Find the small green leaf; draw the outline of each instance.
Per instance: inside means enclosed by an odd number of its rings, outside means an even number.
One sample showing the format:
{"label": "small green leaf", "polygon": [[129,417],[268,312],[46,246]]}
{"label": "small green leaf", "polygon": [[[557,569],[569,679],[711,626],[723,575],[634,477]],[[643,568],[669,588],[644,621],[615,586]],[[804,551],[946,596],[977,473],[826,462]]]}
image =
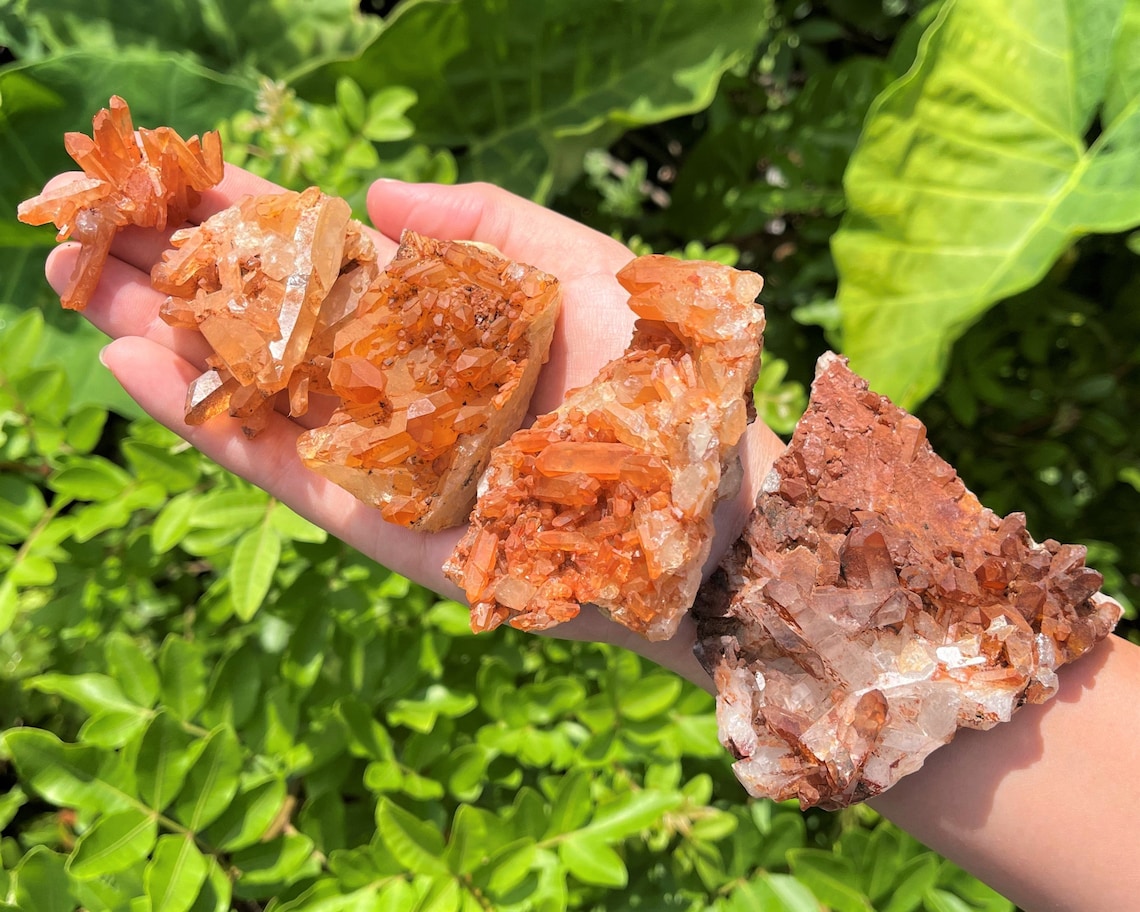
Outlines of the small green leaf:
{"label": "small green leaf", "polygon": [[23,313],[6,326],[0,336],[0,369],[5,377],[12,379],[20,376],[30,369],[33,361],[39,352],[44,333],[44,320],[41,311],[33,308]]}
{"label": "small green leaf", "polygon": [[105,753],[89,746],[62,743],[54,734],[32,728],[9,729],[1,736],[3,749],[13,759],[22,783],[53,805],[91,811],[111,811],[121,809],[127,803],[127,796],[112,778],[119,771],[115,765],[106,763]]}
{"label": "small green leaf", "polygon": [[628,881],[628,872],[622,859],[613,849],[599,838],[593,838],[583,835],[575,834],[559,844],[559,857],[573,876],[585,883],[605,887],[621,888],[626,886]]}
{"label": "small green leaf", "polygon": [[589,839],[607,842],[619,841],[636,834],[657,822],[664,813],[679,806],[683,799],[679,793],[666,793],[645,790],[630,793],[607,805],[601,806],[588,826],[580,833],[589,834]]}
{"label": "small green leaf", "polygon": [[376,818],[380,837],[396,860],[412,872],[436,877],[448,876],[448,869],[442,858],[444,849],[443,839],[439,832],[432,824],[418,818],[382,796],[377,805]]}
{"label": "small green leaf", "polygon": [[4,829],[23,805],[27,802],[27,795],[18,784],[10,787],[8,791],[0,798],[0,832]]}
{"label": "small green leaf", "polygon": [[122,747],[145,728],[150,720],[148,713],[136,709],[129,711],[114,710],[100,711],[88,718],[79,731],[78,740],[85,743],[108,749],[116,749]]}
{"label": "small green leaf", "polygon": [[319,871],[319,862],[313,857],[314,845],[310,838],[300,833],[292,833],[238,852],[232,856],[232,863],[242,872],[237,887],[239,896],[262,895],[264,891],[257,888],[268,886],[274,888],[294,882],[305,876],[310,876]]}
{"label": "small green leaf", "polygon": [[77,453],[89,453],[98,443],[101,438],[108,414],[106,409],[92,405],[88,405],[81,408],[68,417],[66,424],[66,440],[71,449]]}
{"label": "small green leaf", "polygon": [[135,808],[128,809],[101,817],[79,838],[67,864],[69,873],[78,879],[88,880],[126,869],[148,855],[154,847],[157,836],[157,821],[154,815]]}
{"label": "small green leaf", "polygon": [[141,709],[126,698],[118,683],[109,676],[97,673],[70,675],[51,673],[30,678],[24,686],[41,692],[60,696],[78,705],[90,714],[111,710],[140,713]]}
{"label": "small green leaf", "polygon": [[490,873],[488,880],[488,889],[494,896],[503,897],[522,883],[534,865],[537,855],[536,845],[533,839],[525,838],[510,843],[496,851],[486,863],[486,868]]}
{"label": "small green leaf", "polygon": [[159,694],[159,678],[154,665],[134,639],[123,631],[114,631],[105,638],[104,649],[108,670],[127,698],[139,706],[148,707],[153,705]]}
{"label": "small green leaf", "polygon": [[287,788],[284,779],[273,778],[238,793],[218,818],[210,825],[206,837],[209,843],[227,852],[231,852],[248,847],[261,840],[281,813],[287,799]]}
{"label": "small green leaf", "polygon": [[194,904],[209,873],[209,864],[189,835],[167,834],[158,840],[154,853],[144,872],[144,883],[151,910],[166,912],[187,912]]}
{"label": "small green leaf", "polygon": [[163,811],[182,787],[187,773],[197,759],[205,745],[205,739],[196,739],[184,730],[175,718],[165,712],[156,716],[151,722],[140,744],[136,761],[136,777],[140,797],[157,812]]}
{"label": "small green leaf", "polygon": [[358,84],[349,77],[342,77],[337,80],[335,91],[337,105],[350,128],[357,131],[361,129],[365,122],[366,114],[366,99]]}
{"label": "small green leaf", "polygon": [[9,896],[15,900],[15,908],[22,912],[72,912],[76,905],[75,897],[71,893],[69,881],[65,867],[66,858],[41,845],[30,849],[11,873]]}
{"label": "small green leaf", "polygon": [[623,716],[634,721],[645,721],[663,713],[675,703],[681,692],[682,686],[681,679],[675,675],[654,674],[641,679],[618,695],[618,706]]}
{"label": "small green leaf", "polygon": [[102,457],[86,457],[78,456],[69,458],[62,467],[48,478],[48,487],[57,493],[81,501],[104,502],[119,496],[131,480],[130,476],[120,468]]}
{"label": "small green leaf", "polygon": [[191,720],[203,705],[206,694],[205,665],[203,650],[199,644],[171,634],[164,642],[159,652],[158,664],[161,681],[161,703],[178,717],[186,721]]}
{"label": "small green leaf", "polygon": [[248,529],[259,524],[265,517],[269,496],[259,490],[237,491],[230,490],[209,494],[199,498],[193,517],[193,527],[200,529]]}
{"label": "small green leaf", "polygon": [[127,439],[122,444],[122,451],[127,462],[140,479],[157,482],[170,494],[181,493],[194,486],[200,477],[200,470],[197,455],[189,451],[178,452],[171,449],[137,440]]}
{"label": "small green leaf", "polygon": [[173,815],[191,830],[197,832],[218,818],[234,798],[239,786],[239,776],[243,763],[241,746],[232,730],[225,727],[219,727],[208,737],[200,755],[187,774],[185,783],[174,802]]}
{"label": "small green leaf", "polygon": [[551,810],[544,838],[549,838],[576,830],[585,823],[593,809],[590,791],[590,774],[584,769],[573,769],[562,777]]}
{"label": "small green leaf", "polygon": [[167,502],[159,512],[150,528],[151,542],[155,554],[164,554],[179,543],[189,532],[192,526],[191,519],[198,502],[198,496],[191,491],[176,496]]}
{"label": "small green leaf", "polygon": [[18,594],[15,583],[10,574],[6,574],[0,582],[0,634],[6,632],[11,626],[16,616],[18,608]]}
{"label": "small green leaf", "polygon": [[227,574],[235,613],[240,620],[249,621],[257,612],[269,591],[281,554],[281,541],[279,535],[267,521],[242,535],[235,547],[232,560]]}

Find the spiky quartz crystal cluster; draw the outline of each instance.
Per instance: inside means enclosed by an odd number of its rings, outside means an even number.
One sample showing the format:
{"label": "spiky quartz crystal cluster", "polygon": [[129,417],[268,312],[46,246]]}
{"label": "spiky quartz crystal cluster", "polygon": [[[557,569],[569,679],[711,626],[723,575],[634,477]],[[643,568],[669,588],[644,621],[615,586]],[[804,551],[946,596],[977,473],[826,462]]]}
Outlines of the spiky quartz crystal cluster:
{"label": "spiky quartz crystal cluster", "polygon": [[306,465],[379,508],[387,520],[427,531],[458,525],[466,521],[491,449],[520,426],[552,339],[561,296],[555,278],[474,244],[434,240],[406,230],[398,252],[379,281],[368,292],[350,324],[339,331],[328,370],[329,384],[342,403],[327,425],[302,434],[297,447]]}
{"label": "spiky quartz crystal cluster", "polygon": [[54,223],[58,230],[57,240],[73,239],[82,245],[69,286],[60,297],[65,308],[83,311],[95,290],[116,232],[128,224],[162,231],[169,225],[180,226],[204,191],[220,182],[224,172],[219,134],[211,131],[184,141],[171,127],[135,130],[127,103],[117,96],[93,118],[93,136],[72,132],[65,134],[65,148],[85,175],[19,204],[18,219],[33,226]]}
{"label": "spiky quartz crystal cluster", "polygon": [[1009,718],[1019,705],[1046,701],[1057,689],[1056,668],[1080,656],[1109,633],[1121,615],[1120,606],[1098,592],[1102,576],[1084,565],[1084,547],[1031,540],[1022,513],[1000,518],[980,505],[948,464],[933,452],[920,421],[874,393],[835,355],[820,360],[808,410],[765,484],[747,530],[693,607],[698,623],[698,655],[715,680],[721,740],[737,759],[734,771],[752,794],[833,809],[876,795],[921,766],[925,758],[963,727],[986,729]]}
{"label": "spiky quartz crystal cluster", "polygon": [[543,629],[577,615],[582,604],[594,603],[630,629],[657,641],[671,636],[694,598],[711,542],[713,505],[732,483],[738,443],[750,416],[751,392],[758,372],[764,317],[755,299],[763,283],[759,276],[717,264],[652,256],[635,259],[617,275],[631,295],[630,306],[640,318],[627,353],[604,367],[592,384],[568,393],[562,406],[514,435],[493,454],[467,536],[445,566],[445,572],[467,592],[475,630],[488,630],[506,621],[522,629]]}

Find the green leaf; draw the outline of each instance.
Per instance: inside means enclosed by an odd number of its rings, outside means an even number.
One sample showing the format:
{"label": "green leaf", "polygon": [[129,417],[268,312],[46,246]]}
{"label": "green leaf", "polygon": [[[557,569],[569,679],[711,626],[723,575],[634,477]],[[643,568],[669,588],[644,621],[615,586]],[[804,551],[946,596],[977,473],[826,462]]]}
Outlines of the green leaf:
{"label": "green leaf", "polygon": [[[951,343],[992,304],[1036,284],[1075,238],[1090,232],[1120,232],[1140,223],[1140,187],[1136,180],[1140,140],[1140,93],[1134,62],[1140,55],[1140,26],[1132,0],[952,0],[924,37],[916,66],[875,102],[844,180],[851,208],[832,245],[840,275],[838,302],[842,315],[844,350],[874,389],[911,408],[935,388],[944,371]],[[1085,137],[1099,113],[1101,130],[1090,144]]]}
{"label": "green leaf", "polygon": [[787,854],[787,860],[797,880],[808,886],[817,898],[835,912],[874,912],[871,903],[860,891],[851,886],[857,879],[854,867],[848,859],[823,850],[803,848],[790,850]]}
{"label": "green leaf", "polygon": [[80,729],[78,736],[79,741],[108,749],[116,749],[123,746],[146,728],[149,721],[149,713],[134,709],[127,711],[119,710],[99,711],[88,718]]}
{"label": "green leaf", "polygon": [[206,880],[209,869],[207,860],[198,849],[191,837],[177,834],[166,834],[158,840],[154,853],[144,872],[146,894],[150,901],[151,909],[166,912],[186,912],[193,904]]}
{"label": "green leaf", "polygon": [[0,832],[4,829],[13,818],[21,807],[27,802],[27,795],[19,785],[12,785],[0,799]]}
{"label": "green leaf", "polygon": [[125,806],[130,800],[118,784],[117,766],[108,763],[105,753],[92,747],[64,743],[51,733],[31,728],[10,729],[2,735],[2,747],[14,761],[22,783],[49,802],[59,807],[70,807],[90,811],[115,811]]}
{"label": "green leaf", "polygon": [[620,888],[625,887],[628,881],[628,872],[622,859],[609,845],[597,838],[591,838],[584,835],[576,834],[558,844],[559,857],[573,876],[585,883],[606,887]]}
{"label": "green leaf", "polygon": [[199,497],[193,516],[193,527],[199,529],[250,529],[264,520],[267,511],[268,495],[257,489],[236,491],[224,490]]}
{"label": "green leaf", "polygon": [[548,838],[573,831],[585,823],[593,809],[590,790],[591,775],[584,769],[574,769],[562,777],[550,812],[550,816],[544,838]]}
{"label": "green leaf", "polygon": [[184,730],[176,719],[164,712],[156,716],[151,722],[141,741],[137,755],[135,771],[139,795],[152,808],[158,812],[163,811],[181,789],[188,771],[198,758],[205,745],[205,739],[196,739]]}
{"label": "green leaf", "polygon": [[193,492],[187,492],[170,499],[159,512],[150,528],[152,547],[156,555],[165,554],[180,542],[192,528],[191,518],[199,499]]}
{"label": "green leaf", "polygon": [[235,613],[241,621],[249,621],[257,612],[269,591],[281,554],[281,541],[279,535],[267,521],[242,535],[234,549],[232,561],[227,572]]}
{"label": "green leaf", "polygon": [[222,813],[210,826],[207,832],[207,841],[222,850],[230,852],[245,848],[262,839],[281,813],[287,798],[287,788],[284,779],[274,778],[239,793]]}
{"label": "green leaf", "polygon": [[148,855],[155,845],[157,834],[157,821],[155,815],[135,808],[128,809],[101,817],[79,838],[67,864],[69,873],[77,879],[88,880],[116,872],[129,867]]}
{"label": "green leaf", "polygon": [[65,865],[65,857],[51,851],[43,845],[32,847],[11,872],[9,896],[15,900],[15,908],[23,912],[72,912],[76,904],[71,892]]}
{"label": "green leaf", "polygon": [[582,153],[590,147],[604,146],[625,127],[654,123],[700,110],[710,103],[722,73],[752,51],[766,21],[766,5],[752,0],[706,0],[700,4],[662,3],[657,0],[604,0],[586,5],[570,0],[536,3],[526,0],[445,2],[423,0],[402,4],[385,29],[357,59],[322,68],[297,86],[303,96],[331,99],[338,77],[351,76],[369,96],[389,86],[407,86],[419,99],[411,114],[421,143],[467,147],[461,163],[461,179],[490,180],[527,195],[542,197],[581,174]]}
{"label": "green leaf", "polygon": [[121,689],[126,698],[139,706],[150,707],[158,697],[159,689],[158,675],[153,664],[143,651],[134,638],[121,631],[114,631],[105,638],[104,649],[108,670]]}
{"label": "green leaf", "polygon": [[225,727],[219,727],[208,737],[200,755],[187,774],[185,782],[173,805],[173,815],[192,831],[197,832],[218,818],[234,798],[239,786],[239,776],[243,763],[241,746],[232,730]]}
{"label": "green leaf", "polygon": [[579,832],[589,835],[591,839],[612,842],[619,841],[636,834],[657,822],[664,813],[679,806],[683,800],[681,794],[645,790],[638,792],[631,792],[611,803],[600,807],[588,827]]}
{"label": "green leaf", "polygon": [[178,717],[186,721],[191,720],[203,705],[206,695],[206,684],[203,649],[198,643],[189,641],[172,634],[166,638],[159,652],[158,665],[161,681],[161,703]]}
{"label": "green leaf", "polygon": [[0,582],[0,633],[6,632],[11,626],[16,616],[18,609],[18,594],[15,582],[11,575],[6,574]]}
{"label": "green leaf", "polygon": [[493,895],[501,898],[508,894],[522,883],[534,865],[537,855],[536,845],[533,839],[523,838],[512,842],[497,850],[487,861],[486,869],[489,874],[487,881],[487,889]]}
{"label": "green leaf", "polygon": [[238,72],[256,70],[279,78],[295,68],[327,57],[353,54],[377,30],[379,23],[374,17],[363,17],[353,0],[213,0],[209,3],[181,2],[158,15],[148,0],[26,0],[22,6],[23,25],[54,54],[75,47],[111,54],[141,46],[152,47],[168,55],[191,52],[207,65],[223,71]]}
{"label": "green leaf", "polygon": [[618,696],[618,705],[623,716],[634,721],[645,721],[663,713],[675,703],[681,692],[682,680],[675,675],[656,674],[642,678],[627,690],[623,690]]}
{"label": "green leaf", "polygon": [[376,819],[380,837],[395,859],[410,871],[431,876],[447,876],[448,870],[442,857],[444,849],[443,838],[435,827],[426,821],[421,820],[404,809],[385,798],[381,797],[377,804]]}
{"label": "green leaf", "polygon": [[238,896],[264,896],[266,891],[257,888],[268,886],[274,888],[270,893],[305,876],[311,876],[319,870],[319,864],[313,856],[314,844],[310,838],[300,833],[293,833],[259,844],[233,854],[232,862],[242,872],[237,884]]}
{"label": "green leaf", "polygon": [[98,444],[103,432],[108,414],[106,409],[91,405],[82,407],[68,417],[66,424],[66,433],[67,443],[76,453],[89,453]]}
{"label": "green leaf", "polygon": [[121,448],[126,461],[140,479],[157,482],[170,494],[180,493],[194,486],[200,477],[200,468],[197,455],[189,450],[178,452],[171,449],[137,440],[128,439],[122,443]]}
{"label": "green leaf", "polygon": [[101,457],[86,457],[76,456],[68,459],[62,468],[49,477],[48,485],[53,491],[76,500],[100,502],[112,500],[120,495],[131,480],[129,475],[113,463]]}
{"label": "green leaf", "polygon": [[888,900],[882,912],[910,912],[920,908],[925,894],[937,881],[939,869],[939,859],[930,852],[915,857],[895,869],[893,881]]}

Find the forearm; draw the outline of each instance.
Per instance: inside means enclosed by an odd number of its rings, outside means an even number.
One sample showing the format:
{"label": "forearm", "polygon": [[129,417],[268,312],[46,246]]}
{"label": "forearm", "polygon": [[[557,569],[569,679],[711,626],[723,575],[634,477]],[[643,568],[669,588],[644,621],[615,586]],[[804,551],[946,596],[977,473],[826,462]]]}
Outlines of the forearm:
{"label": "forearm", "polygon": [[950,858],[1030,912],[1094,912],[1135,908],[1140,894],[1140,867],[1135,860],[1140,839],[1140,726],[1136,725],[1140,700],[1140,647],[1112,636],[1080,660],[1060,671],[1061,691],[1045,705],[1024,707],[1011,721],[986,732],[962,731],[951,744],[935,752],[921,769],[872,802],[878,810],[932,848]]}

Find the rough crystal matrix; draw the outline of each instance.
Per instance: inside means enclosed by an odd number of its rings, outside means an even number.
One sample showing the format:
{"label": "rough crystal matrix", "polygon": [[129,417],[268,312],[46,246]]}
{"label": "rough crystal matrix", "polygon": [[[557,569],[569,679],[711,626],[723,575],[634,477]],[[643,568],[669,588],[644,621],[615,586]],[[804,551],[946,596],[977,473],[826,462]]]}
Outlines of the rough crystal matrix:
{"label": "rough crystal matrix", "polygon": [[507,620],[522,629],[543,629],[576,616],[582,603],[595,603],[620,622],[651,639],[669,638],[692,602],[710,546],[714,502],[732,487],[737,444],[751,415],[751,392],[759,367],[764,312],[754,301],[763,283],[759,276],[718,265],[653,256],[636,259],[617,275],[631,295],[630,305],[640,318],[627,354],[605,366],[591,385],[568,393],[562,406],[496,449],[482,483],[470,530],[444,569],[467,592],[474,630],[492,629]]}
{"label": "rough crystal matrix", "polygon": [[478,480],[494,447],[520,426],[551,342],[561,299],[557,280],[534,268],[510,261],[477,244],[430,239],[406,230],[396,255],[351,322],[338,331],[328,375],[333,390],[344,402],[326,426],[305,433],[297,443],[305,464],[378,508],[388,521],[428,531],[461,524],[470,514]]}
{"label": "rough crystal matrix", "polygon": [[984,508],[927,442],[922,422],[875,394],[833,354],[820,360],[809,409],[766,482],[747,531],[697,600],[698,655],[715,680],[721,740],[737,759],[736,774],[752,794],[834,809],[873,796],[920,767],[930,752],[949,741],[959,727],[988,728],[1009,718],[1018,705],[1047,700],[1057,689],[1055,668],[1080,656],[1109,633],[1121,614],[1120,606],[1098,593],[1102,576],[1084,566],[1085,548],[1030,540],[1022,513],[1000,518]]}
{"label": "rough crystal matrix", "polygon": [[170,240],[174,246],[152,270],[152,285],[169,296],[160,314],[172,326],[199,330],[215,351],[207,358],[210,368],[191,385],[187,398],[186,423],[200,424],[225,410],[242,420],[246,435],[253,436],[263,429],[280,391],[289,389],[291,415],[307,412],[309,392],[328,392],[328,361],[337,329],[350,319],[378,273],[375,248],[358,222],[351,220],[348,203],[313,189],[246,197],[197,226],[177,231]]}
{"label": "rough crystal matrix", "polygon": [[124,100],[113,95],[108,108],[100,110],[93,119],[93,137],[75,132],[65,134],[65,148],[86,175],[19,204],[18,219],[36,226],[53,222],[58,228],[57,240],[74,239],[82,244],[77,264],[61,302],[66,309],[84,310],[95,290],[116,232],[128,224],[162,231],[169,225],[180,225],[200,198],[198,193],[221,182],[223,174],[222,150],[217,132],[208,132],[185,141],[170,127],[134,130],[128,106]]}

